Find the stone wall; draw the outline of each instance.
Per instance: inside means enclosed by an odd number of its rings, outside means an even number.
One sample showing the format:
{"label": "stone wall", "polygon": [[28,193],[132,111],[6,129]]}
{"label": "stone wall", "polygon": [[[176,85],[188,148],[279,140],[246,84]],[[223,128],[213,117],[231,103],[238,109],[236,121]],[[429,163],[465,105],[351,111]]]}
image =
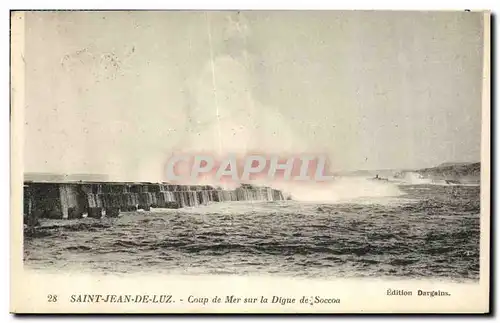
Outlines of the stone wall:
{"label": "stone wall", "polygon": [[44,183],[25,182],[24,187],[25,204],[30,206],[25,208],[25,215],[34,215],[38,217],[43,217],[65,219],[82,218],[86,213],[88,217],[99,218],[105,215],[109,217],[117,216],[122,212],[134,211],[141,209],[148,211],[152,208],[173,208],[194,207],[211,203],[231,201],[275,201],[284,199],[281,191],[272,189],[268,187],[255,187],[246,185],[234,190],[223,190],[205,185],[178,185],[146,183]]}

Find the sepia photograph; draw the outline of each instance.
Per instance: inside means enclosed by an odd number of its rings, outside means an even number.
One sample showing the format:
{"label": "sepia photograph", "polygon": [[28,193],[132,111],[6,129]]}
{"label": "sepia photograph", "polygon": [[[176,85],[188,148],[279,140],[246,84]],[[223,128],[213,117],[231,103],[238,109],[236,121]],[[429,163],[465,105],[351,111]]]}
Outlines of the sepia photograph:
{"label": "sepia photograph", "polygon": [[[255,312],[395,312],[391,304],[402,304],[400,311],[436,311],[461,312],[457,298],[463,299],[471,287],[478,296],[464,312],[489,312],[489,89],[489,12],[480,11],[262,11],[256,10],[194,11],[15,11],[11,12],[12,135],[16,172],[13,176],[13,203],[19,205],[11,215],[12,230],[16,230],[19,260],[13,292],[31,280],[38,296],[18,295],[14,311],[106,312],[102,304],[122,303],[108,311]],[[147,287],[164,278],[190,282],[187,290],[148,291]],[[201,290],[205,279],[228,283],[240,296]],[[353,297],[366,291],[381,299],[373,304],[354,304]],[[117,290],[100,291],[95,281],[112,281]],[[312,290],[299,293],[284,291],[295,283]],[[142,307],[140,303],[163,303],[163,307]],[[261,294],[244,292],[260,284]],[[263,290],[267,286],[283,286],[282,290]],[[140,278],[152,278],[140,288]],[[60,278],[57,289],[46,290]],[[45,279],[22,279],[34,274]],[[133,288],[124,281],[136,279]]]}

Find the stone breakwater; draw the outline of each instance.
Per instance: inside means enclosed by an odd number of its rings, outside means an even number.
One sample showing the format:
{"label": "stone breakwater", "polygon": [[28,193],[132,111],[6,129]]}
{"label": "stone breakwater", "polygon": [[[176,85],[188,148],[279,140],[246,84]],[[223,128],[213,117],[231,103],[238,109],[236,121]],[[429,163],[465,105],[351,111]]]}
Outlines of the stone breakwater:
{"label": "stone breakwater", "polygon": [[206,185],[177,185],[154,183],[86,183],[80,182],[72,183],[24,182],[24,212],[25,218],[38,218],[71,219],[87,217],[99,218],[103,216],[116,217],[122,212],[135,211],[140,209],[148,211],[152,208],[173,208],[194,207],[211,203],[231,201],[278,201],[284,199],[282,192],[268,187],[257,187],[249,185],[244,185],[233,190],[225,190]]}

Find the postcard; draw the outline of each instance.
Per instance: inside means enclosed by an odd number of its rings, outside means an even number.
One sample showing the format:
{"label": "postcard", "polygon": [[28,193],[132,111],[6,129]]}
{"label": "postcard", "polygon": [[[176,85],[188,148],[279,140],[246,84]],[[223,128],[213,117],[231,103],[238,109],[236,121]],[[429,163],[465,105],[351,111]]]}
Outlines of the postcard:
{"label": "postcard", "polygon": [[489,313],[490,302],[490,11],[305,11],[299,10],[253,11],[11,11],[11,313]]}

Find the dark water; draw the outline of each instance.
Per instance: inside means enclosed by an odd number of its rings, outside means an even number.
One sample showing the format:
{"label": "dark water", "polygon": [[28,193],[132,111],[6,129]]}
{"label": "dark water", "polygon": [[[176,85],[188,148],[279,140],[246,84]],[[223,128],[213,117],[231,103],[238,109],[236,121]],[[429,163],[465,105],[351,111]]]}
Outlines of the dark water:
{"label": "dark water", "polygon": [[416,185],[399,187],[406,194],[396,197],[373,200],[367,199],[333,204],[302,203],[294,201],[272,202],[234,202],[189,209],[126,213],[121,218],[45,221],[35,237],[25,237],[25,264],[32,268],[57,269],[76,269],[82,271],[97,271],[106,273],[148,271],[182,274],[200,273],[207,274],[272,274],[290,276],[329,277],[365,277],[442,278],[457,280],[479,279],[479,186]]}

